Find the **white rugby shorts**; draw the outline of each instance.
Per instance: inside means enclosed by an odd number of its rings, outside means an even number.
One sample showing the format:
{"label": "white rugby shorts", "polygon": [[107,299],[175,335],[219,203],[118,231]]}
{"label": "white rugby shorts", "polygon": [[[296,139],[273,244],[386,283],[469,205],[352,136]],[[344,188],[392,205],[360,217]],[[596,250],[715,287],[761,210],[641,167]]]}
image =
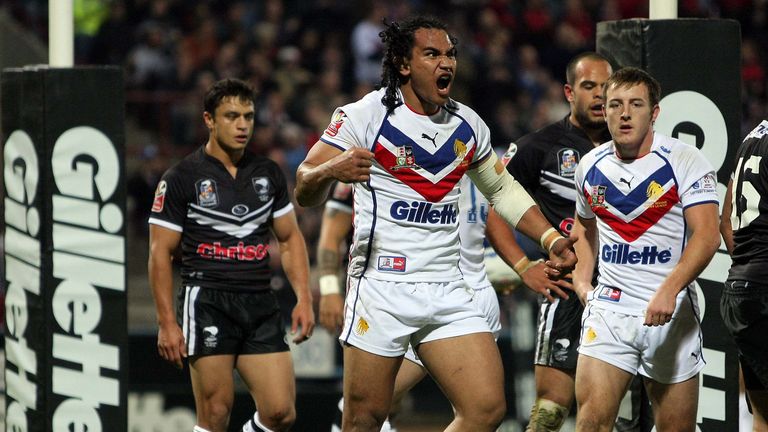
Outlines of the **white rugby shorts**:
{"label": "white rugby shorts", "polygon": [[483,314],[475,305],[475,292],[463,280],[433,283],[419,282],[396,282],[365,278],[349,277],[345,306],[344,326],[339,337],[341,342],[378,355],[393,357],[404,355],[410,344],[416,345],[425,342],[476,333],[492,331]]}
{"label": "white rugby shorts", "polygon": [[601,308],[590,304],[585,308],[582,320],[581,342],[578,350],[580,354],[596,358],[619,368],[633,375],[637,373],[663,384],[672,384],[684,381],[696,375],[705,365],[702,353],[702,335],[698,319],[690,304],[684,301],[680,309],[670,322],[662,326],[643,326],[644,316],[631,315]]}
{"label": "white rugby shorts", "polygon": [[[495,291],[492,287],[488,287],[475,291],[473,302],[474,306],[477,307],[484,317],[494,336],[494,340],[498,340],[501,330],[499,302]],[[404,358],[424,368],[424,366],[413,348],[413,345],[409,344]]]}

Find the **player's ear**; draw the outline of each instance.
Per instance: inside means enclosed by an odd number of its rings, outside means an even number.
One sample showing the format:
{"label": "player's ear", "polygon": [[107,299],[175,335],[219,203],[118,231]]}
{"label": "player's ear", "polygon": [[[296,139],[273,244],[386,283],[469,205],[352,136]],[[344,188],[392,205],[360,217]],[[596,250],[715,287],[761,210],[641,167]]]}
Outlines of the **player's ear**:
{"label": "player's ear", "polygon": [[203,117],[206,127],[210,130],[213,128],[214,124],[214,119],[212,115],[208,112],[207,111],[203,113]]}

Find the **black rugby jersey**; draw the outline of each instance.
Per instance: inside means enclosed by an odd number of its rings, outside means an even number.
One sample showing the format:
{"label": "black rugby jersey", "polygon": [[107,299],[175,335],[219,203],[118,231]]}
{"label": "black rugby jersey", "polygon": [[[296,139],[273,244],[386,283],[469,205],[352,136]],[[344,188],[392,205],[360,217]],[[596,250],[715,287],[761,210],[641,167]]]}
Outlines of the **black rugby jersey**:
{"label": "black rugby jersey", "polygon": [[[576,188],[574,184],[574,174],[581,157],[593,149],[594,145],[583,130],[573,125],[567,115],[564,119],[521,137],[516,143],[518,147],[517,152],[507,164],[507,169],[528,192],[539,206],[542,212],[551,225],[567,236],[573,227],[576,195]],[[603,142],[611,140],[610,135],[606,128]]]}
{"label": "black rugby jersey", "polygon": [[271,275],[269,260],[269,251],[273,218],[284,215],[293,209],[288,192],[285,177],[277,164],[266,158],[247,152],[239,162],[236,179],[232,177],[220,161],[206,153],[203,146],[167,171],[162,178],[156,191],[149,222],[181,233],[181,276],[184,284],[208,288],[234,290],[260,290],[269,288]]}
{"label": "black rugby jersey", "polygon": [[731,217],[734,245],[732,266],[729,272],[728,280],[748,280],[765,285],[768,278],[768,121],[762,121],[745,139],[737,151],[732,188],[733,197],[740,197],[733,201]]}

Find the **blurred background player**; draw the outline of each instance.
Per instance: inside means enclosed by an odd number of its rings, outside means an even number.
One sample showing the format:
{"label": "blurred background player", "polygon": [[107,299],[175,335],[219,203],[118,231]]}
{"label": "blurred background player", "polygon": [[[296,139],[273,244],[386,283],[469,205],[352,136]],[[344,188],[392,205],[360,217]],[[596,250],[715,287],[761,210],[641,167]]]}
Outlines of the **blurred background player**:
{"label": "blurred background player", "polygon": [[762,159],[768,160],[768,121],[764,120],[747,135],[737,152],[735,168],[724,199],[720,228],[728,251],[733,260],[721,299],[721,314],[726,327],[733,338],[738,348],[744,383],[753,416],[753,432],[768,432],[768,350],[765,343],[768,332],[768,246],[768,206],[765,201],[768,197],[768,163]]}

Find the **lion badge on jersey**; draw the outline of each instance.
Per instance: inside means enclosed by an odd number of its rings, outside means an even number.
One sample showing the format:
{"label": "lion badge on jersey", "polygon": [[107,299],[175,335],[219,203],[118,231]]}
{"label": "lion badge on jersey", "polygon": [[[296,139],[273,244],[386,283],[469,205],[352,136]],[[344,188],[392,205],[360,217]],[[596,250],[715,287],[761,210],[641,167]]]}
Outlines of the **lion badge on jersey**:
{"label": "lion badge on jersey", "polygon": [[369,325],[367,321],[364,318],[360,317],[357,324],[356,328],[355,333],[361,336],[363,336],[369,329]]}
{"label": "lion badge on jersey", "polygon": [[458,139],[457,138],[454,142],[453,150],[456,155],[457,159],[461,159],[461,165],[465,166],[468,165],[468,161],[464,160],[467,152],[467,147],[466,143]]}
{"label": "lion badge on jersey", "polygon": [[198,205],[202,207],[216,207],[218,204],[218,198],[216,182],[211,179],[203,179],[196,182],[197,196]]}

